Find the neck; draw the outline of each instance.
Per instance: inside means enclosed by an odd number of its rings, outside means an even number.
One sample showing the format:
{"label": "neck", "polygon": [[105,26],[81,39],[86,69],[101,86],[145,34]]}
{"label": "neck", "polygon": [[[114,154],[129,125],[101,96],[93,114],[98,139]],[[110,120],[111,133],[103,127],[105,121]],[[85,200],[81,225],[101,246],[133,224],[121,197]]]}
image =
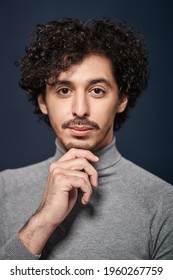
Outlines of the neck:
{"label": "neck", "polygon": [[[103,148],[98,150],[93,153],[100,158],[98,162],[93,164],[98,171],[100,171],[106,169],[111,166],[115,164],[120,160],[121,156],[117,149],[116,148],[115,141],[115,137],[114,137],[111,143],[110,143]],[[56,150],[55,159],[57,160],[63,156],[66,152],[66,149],[60,144],[58,139],[56,139],[56,145],[57,149]]]}

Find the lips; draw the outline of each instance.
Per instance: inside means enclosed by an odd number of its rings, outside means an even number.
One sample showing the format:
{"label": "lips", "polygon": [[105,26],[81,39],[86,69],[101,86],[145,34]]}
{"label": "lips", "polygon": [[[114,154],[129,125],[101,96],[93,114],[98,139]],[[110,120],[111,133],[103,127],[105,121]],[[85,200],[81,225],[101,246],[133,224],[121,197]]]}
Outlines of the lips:
{"label": "lips", "polygon": [[89,136],[89,135],[94,128],[90,126],[71,126],[69,127],[71,135],[74,136],[80,137]]}
{"label": "lips", "polygon": [[91,130],[94,128],[90,126],[70,126],[69,128],[74,130],[79,131]]}

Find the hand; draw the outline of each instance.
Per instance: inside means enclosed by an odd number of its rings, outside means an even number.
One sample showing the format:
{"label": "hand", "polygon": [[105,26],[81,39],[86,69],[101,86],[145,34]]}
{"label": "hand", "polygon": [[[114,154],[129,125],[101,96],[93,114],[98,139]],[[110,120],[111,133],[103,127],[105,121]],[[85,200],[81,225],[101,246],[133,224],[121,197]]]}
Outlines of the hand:
{"label": "hand", "polygon": [[44,213],[44,220],[45,218],[50,225],[56,226],[61,223],[68,214],[72,209],[77,199],[77,189],[79,188],[83,191],[82,201],[83,205],[88,203],[92,193],[92,186],[97,186],[98,182],[98,177],[97,172],[94,168],[87,160],[94,162],[98,161],[98,158],[90,152],[85,150],[72,149],[57,161],[51,164],[50,167],[47,184],[43,198],[40,206],[37,213]]}
{"label": "hand", "polygon": [[98,183],[98,175],[96,169],[88,162],[97,162],[98,158],[94,154],[87,150],[71,149],[57,161],[50,165],[48,178],[44,194],[40,206],[35,214],[29,221],[25,227],[20,231],[19,236],[26,247],[34,254],[40,254],[45,244],[52,233],[58,225],[62,222],[72,209],[76,203],[78,191],[76,190],[80,188],[83,193],[82,200],[83,205],[88,203],[92,193],[92,186],[96,187]]}

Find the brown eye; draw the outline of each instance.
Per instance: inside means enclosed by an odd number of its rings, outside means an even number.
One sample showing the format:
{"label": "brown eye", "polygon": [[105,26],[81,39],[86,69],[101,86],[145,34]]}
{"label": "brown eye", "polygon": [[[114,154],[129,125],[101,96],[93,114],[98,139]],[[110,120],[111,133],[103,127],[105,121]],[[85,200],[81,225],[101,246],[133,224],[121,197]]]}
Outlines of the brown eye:
{"label": "brown eye", "polygon": [[70,92],[68,88],[63,88],[57,92],[60,92],[58,93],[65,95],[69,93]]}
{"label": "brown eye", "polygon": [[56,93],[61,96],[67,96],[71,94],[72,92],[69,88],[63,87],[64,88],[60,88],[56,89]]}
{"label": "brown eye", "polygon": [[91,91],[93,95],[100,97],[105,96],[103,95],[107,92],[106,91],[100,88],[93,88]]}
{"label": "brown eye", "polygon": [[103,92],[100,88],[95,88],[94,91],[94,93],[99,94]]}

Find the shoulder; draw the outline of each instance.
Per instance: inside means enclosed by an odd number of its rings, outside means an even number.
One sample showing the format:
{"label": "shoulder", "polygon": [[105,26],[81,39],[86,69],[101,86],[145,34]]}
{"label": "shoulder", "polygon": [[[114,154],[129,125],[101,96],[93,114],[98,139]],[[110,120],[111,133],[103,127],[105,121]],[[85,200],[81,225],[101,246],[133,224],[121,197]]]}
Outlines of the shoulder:
{"label": "shoulder", "polygon": [[134,183],[134,187],[135,185],[139,186],[152,187],[152,188],[156,187],[158,190],[159,186],[162,187],[164,186],[171,190],[173,190],[173,186],[167,182],[150,172],[132,162],[122,157],[119,163],[119,167],[121,171],[123,179]]}
{"label": "shoulder", "polygon": [[8,192],[12,187],[12,190],[14,186],[16,188],[21,185],[24,189],[26,185],[27,186],[36,182],[37,182],[38,184],[39,180],[43,180],[47,178],[47,175],[50,163],[52,162],[54,158],[50,158],[41,162],[37,163],[27,166],[15,169],[10,169],[4,170],[0,172],[0,184],[1,192],[3,187],[8,188]]}
{"label": "shoulder", "polygon": [[119,172],[121,173],[121,177],[123,181],[124,185],[126,185],[130,192],[144,204],[148,208],[153,207],[157,207],[159,203],[164,204],[164,202],[167,206],[171,204],[173,207],[173,186],[167,182],[155,175],[139,166],[128,160],[122,157],[119,163]]}

